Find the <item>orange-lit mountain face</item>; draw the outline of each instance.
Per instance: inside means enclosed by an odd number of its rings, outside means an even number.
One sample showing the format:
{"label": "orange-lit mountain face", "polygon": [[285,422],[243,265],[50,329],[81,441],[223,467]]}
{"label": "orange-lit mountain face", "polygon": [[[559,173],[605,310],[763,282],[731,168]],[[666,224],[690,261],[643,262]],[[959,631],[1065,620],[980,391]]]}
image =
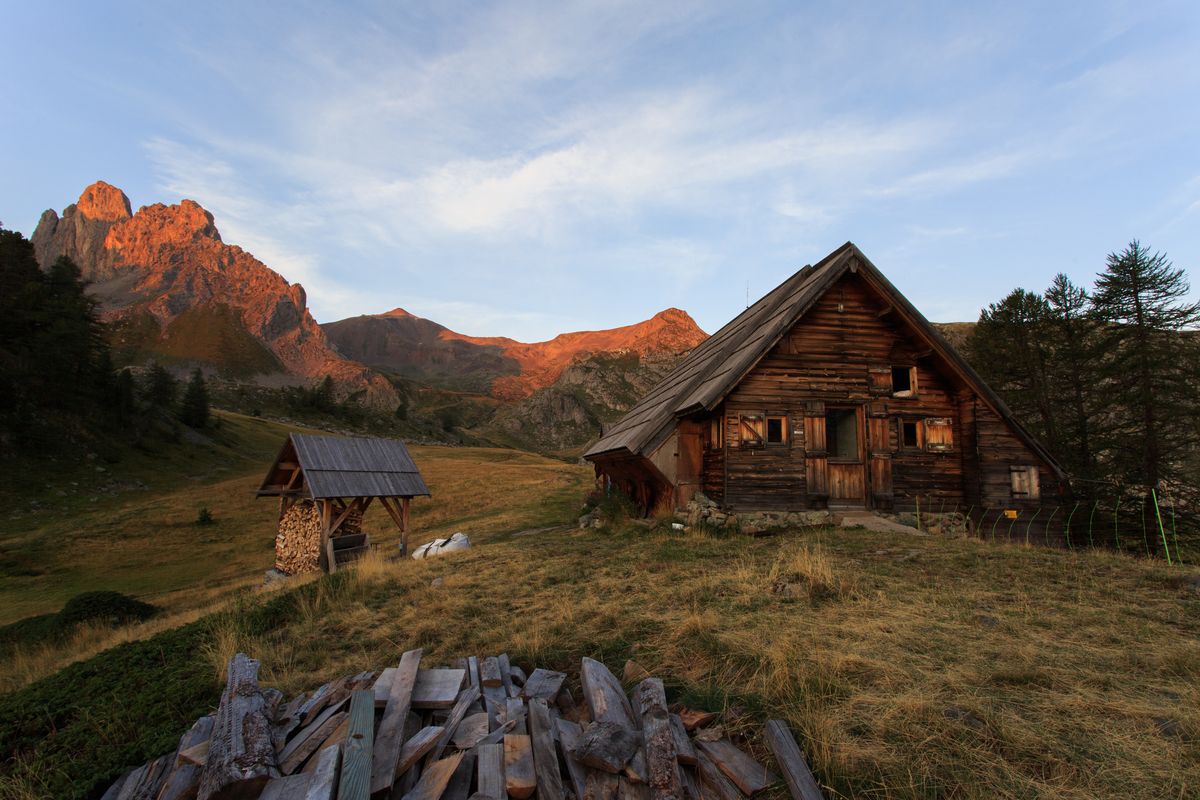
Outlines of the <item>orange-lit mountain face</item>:
{"label": "orange-lit mountain face", "polygon": [[277,375],[316,380],[330,374],[345,392],[365,390],[368,403],[393,407],[398,399],[389,381],[337,353],[306,308],[306,294],[300,284],[292,284],[241,248],[222,241],[211,214],[190,199],[175,205],[153,204],[131,213],[129,200],[121,190],[101,181],[86,188],[76,204],[66,207],[61,217],[52,210],[44,212],[32,238],[40,263],[46,267],[62,254],[74,259],[101,305],[104,320],[115,324],[117,349],[134,356],[158,357],[176,363],[205,364],[240,377]]}
{"label": "orange-lit mountain face", "polygon": [[373,366],[413,379],[424,379],[489,393],[501,400],[518,401],[554,384],[571,364],[590,355],[621,354],[643,357],[687,352],[707,337],[686,312],[672,307],[641,323],[605,330],[564,333],[546,342],[524,343],[505,337],[474,337],[461,334],[399,308],[384,314],[351,318],[322,326],[341,352]]}

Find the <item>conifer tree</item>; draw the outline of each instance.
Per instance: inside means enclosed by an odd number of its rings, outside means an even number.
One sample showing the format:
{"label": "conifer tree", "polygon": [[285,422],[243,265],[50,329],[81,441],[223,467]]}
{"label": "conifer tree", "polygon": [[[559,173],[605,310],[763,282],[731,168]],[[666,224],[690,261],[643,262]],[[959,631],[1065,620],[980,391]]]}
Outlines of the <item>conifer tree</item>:
{"label": "conifer tree", "polygon": [[1057,428],[1061,441],[1061,449],[1057,454],[1071,476],[1080,479],[1075,486],[1077,492],[1089,497],[1095,494],[1097,480],[1100,474],[1095,447],[1098,373],[1100,358],[1096,324],[1090,314],[1090,298],[1086,290],[1073,284],[1065,274],[1059,273],[1045,293],[1048,311],[1047,327],[1052,355],[1049,366],[1051,400],[1059,418]]}
{"label": "conifer tree", "polygon": [[148,370],[145,392],[146,401],[156,408],[165,409],[172,407],[178,393],[178,383],[171,373],[155,361]]}
{"label": "conifer tree", "polygon": [[210,411],[207,389],[202,372],[198,367],[192,373],[183,395],[180,411],[180,419],[184,424],[197,429],[203,428],[208,422]]}
{"label": "conifer tree", "polygon": [[1154,489],[1163,478],[1180,477],[1181,464],[1200,443],[1200,344],[1193,330],[1200,321],[1200,303],[1185,302],[1190,289],[1183,270],[1175,268],[1164,253],[1152,253],[1134,239],[1122,252],[1109,254],[1105,271],[1097,278],[1093,300],[1093,315],[1102,325],[1100,336],[1105,356],[1101,376],[1103,390],[1112,408],[1105,434],[1105,456],[1126,480]]}

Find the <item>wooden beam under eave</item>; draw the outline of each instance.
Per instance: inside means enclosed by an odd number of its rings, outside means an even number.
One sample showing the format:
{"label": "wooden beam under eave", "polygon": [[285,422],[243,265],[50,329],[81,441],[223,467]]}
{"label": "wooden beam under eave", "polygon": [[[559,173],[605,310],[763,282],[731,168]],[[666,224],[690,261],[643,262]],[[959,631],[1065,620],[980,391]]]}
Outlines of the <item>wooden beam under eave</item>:
{"label": "wooden beam under eave", "polygon": [[895,309],[893,305],[889,305],[876,313],[876,318],[882,318],[894,313]]}

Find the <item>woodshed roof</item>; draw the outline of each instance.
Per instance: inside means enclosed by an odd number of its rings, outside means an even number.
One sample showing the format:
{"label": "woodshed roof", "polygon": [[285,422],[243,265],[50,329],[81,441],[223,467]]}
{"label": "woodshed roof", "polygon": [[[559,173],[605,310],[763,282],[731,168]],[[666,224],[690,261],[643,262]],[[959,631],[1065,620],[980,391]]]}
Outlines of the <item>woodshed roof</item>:
{"label": "woodshed roof", "polygon": [[313,499],[341,497],[403,497],[426,496],[430,494],[403,441],[392,439],[291,433],[259,490],[259,496],[285,494],[290,472],[298,466],[303,474],[304,487],[301,493]]}
{"label": "woodshed roof", "polygon": [[583,454],[588,459],[623,451],[647,456],[669,436],[678,419],[694,413],[713,410],[758,362],[848,270],[862,275],[948,364],[1048,465],[1062,474],[1057,462],[1013,417],[1006,405],[915,307],[883,275],[851,241],[846,243],[815,264],[802,268],[691,351],[671,372]]}

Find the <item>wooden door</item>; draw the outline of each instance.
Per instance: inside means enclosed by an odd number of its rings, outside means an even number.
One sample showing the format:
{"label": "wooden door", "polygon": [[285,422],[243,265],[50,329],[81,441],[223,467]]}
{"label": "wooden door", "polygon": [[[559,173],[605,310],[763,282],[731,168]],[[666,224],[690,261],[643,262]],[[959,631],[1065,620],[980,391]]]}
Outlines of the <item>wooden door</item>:
{"label": "wooden door", "polygon": [[825,425],[825,404],[820,401],[810,401],[805,405],[804,429],[806,491],[808,505],[822,507],[829,500],[827,447]]}
{"label": "wooden door", "polygon": [[679,424],[677,435],[676,470],[676,508],[684,508],[699,489],[703,463],[703,427],[701,423],[684,421]]}
{"label": "wooden door", "polygon": [[829,456],[828,461],[829,500],[831,504],[847,506],[866,505],[866,469],[864,457],[864,415],[862,406],[850,407],[827,407],[825,422],[825,432]]}

